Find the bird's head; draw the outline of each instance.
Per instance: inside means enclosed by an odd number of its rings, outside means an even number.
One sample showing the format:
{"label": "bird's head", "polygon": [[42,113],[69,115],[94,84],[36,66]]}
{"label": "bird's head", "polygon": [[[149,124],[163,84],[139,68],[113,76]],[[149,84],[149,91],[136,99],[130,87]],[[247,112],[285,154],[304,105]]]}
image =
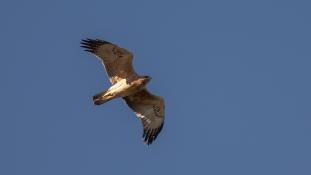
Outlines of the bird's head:
{"label": "bird's head", "polygon": [[147,84],[152,78],[149,76],[146,75],[142,77],[145,84]]}

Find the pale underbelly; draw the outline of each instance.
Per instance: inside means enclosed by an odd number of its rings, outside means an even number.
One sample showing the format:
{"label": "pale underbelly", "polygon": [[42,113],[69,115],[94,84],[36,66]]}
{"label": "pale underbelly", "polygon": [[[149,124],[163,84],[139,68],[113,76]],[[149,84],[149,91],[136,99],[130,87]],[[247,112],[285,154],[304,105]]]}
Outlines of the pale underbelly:
{"label": "pale underbelly", "polygon": [[143,84],[139,84],[135,82],[129,83],[127,83],[125,79],[124,79],[115,84],[109,88],[109,93],[114,96],[117,97],[123,97],[131,95],[143,89],[144,87],[144,85]]}

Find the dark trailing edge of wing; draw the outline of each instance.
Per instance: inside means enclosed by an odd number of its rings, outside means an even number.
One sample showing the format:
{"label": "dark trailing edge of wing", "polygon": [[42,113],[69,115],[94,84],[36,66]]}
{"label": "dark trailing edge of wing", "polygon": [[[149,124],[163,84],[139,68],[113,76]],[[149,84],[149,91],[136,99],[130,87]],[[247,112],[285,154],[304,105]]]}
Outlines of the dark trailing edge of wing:
{"label": "dark trailing edge of wing", "polygon": [[98,47],[105,44],[112,44],[109,42],[98,39],[92,39],[86,38],[88,39],[83,39],[80,43],[82,48],[85,48],[85,51],[93,53],[95,53]]}
{"label": "dark trailing edge of wing", "polygon": [[163,122],[160,127],[156,128],[157,129],[152,129],[144,128],[143,135],[143,137],[142,135],[145,144],[149,145],[156,139],[158,135],[161,131],[163,127],[164,123],[165,122]]}

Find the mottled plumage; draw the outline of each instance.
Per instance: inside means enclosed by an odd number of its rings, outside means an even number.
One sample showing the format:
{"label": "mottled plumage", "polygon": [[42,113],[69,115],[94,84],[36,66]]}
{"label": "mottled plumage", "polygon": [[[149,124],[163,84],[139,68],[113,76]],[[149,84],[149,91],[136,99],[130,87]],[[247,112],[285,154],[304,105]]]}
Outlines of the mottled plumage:
{"label": "mottled plumage", "polygon": [[151,94],[146,88],[146,84],[152,79],[148,76],[141,76],[136,73],[132,65],[133,55],[129,51],[109,42],[97,39],[96,40],[90,39],[86,39],[81,41],[81,47],[85,48],[85,51],[91,52],[101,60],[105,68],[112,86],[106,90],[93,96],[93,101],[95,105],[99,105],[113,99],[121,97],[134,112],[141,121],[143,126],[143,139],[146,144],[151,144],[157,137],[160,131],[162,130],[164,122],[164,101],[162,97]]}

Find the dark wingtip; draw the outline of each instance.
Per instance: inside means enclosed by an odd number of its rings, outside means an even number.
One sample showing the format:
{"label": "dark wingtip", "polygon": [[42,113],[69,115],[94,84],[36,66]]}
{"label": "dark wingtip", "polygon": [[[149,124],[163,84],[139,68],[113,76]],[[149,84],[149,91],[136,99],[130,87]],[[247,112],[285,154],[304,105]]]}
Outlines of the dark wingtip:
{"label": "dark wingtip", "polygon": [[87,39],[82,39],[80,43],[81,45],[79,46],[85,49],[85,51],[93,53],[95,53],[99,46],[107,44],[111,44],[112,43],[103,40],[97,39],[93,40],[95,39],[85,38]]}
{"label": "dark wingtip", "polygon": [[164,123],[162,123],[161,126],[155,129],[144,129],[142,138],[143,138],[144,143],[149,146],[149,145],[153,143],[153,142],[157,137],[158,135],[161,131],[163,127]]}

